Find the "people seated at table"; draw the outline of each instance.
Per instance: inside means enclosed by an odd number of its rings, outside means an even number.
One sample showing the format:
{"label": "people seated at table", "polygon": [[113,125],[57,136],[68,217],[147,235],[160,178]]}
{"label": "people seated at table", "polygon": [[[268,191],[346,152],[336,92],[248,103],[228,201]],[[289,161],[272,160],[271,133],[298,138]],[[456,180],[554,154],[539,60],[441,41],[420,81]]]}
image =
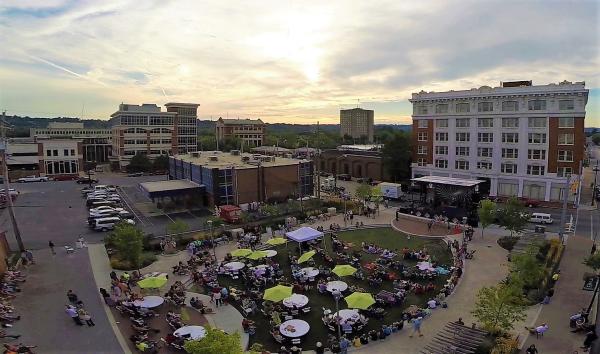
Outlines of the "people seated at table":
{"label": "people seated at table", "polygon": [[363,345],[365,345],[369,343],[369,335],[367,333],[363,333],[360,337],[360,343]]}
{"label": "people seated at table", "polygon": [[167,345],[172,345],[183,346],[185,342],[184,338],[176,336],[173,333],[169,333],[165,338],[165,343],[166,341]]}
{"label": "people seated at table", "polygon": [[203,302],[196,297],[192,297],[190,300],[190,304],[193,308],[197,309],[203,314],[207,313],[206,312],[206,307]]}
{"label": "people seated at table", "polygon": [[242,326],[243,328],[245,333],[253,334],[255,332],[256,328],[255,322],[246,318],[243,318],[242,322]]}
{"label": "people seated at table", "polygon": [[394,332],[402,330],[404,325],[404,321],[402,320],[400,321],[394,322],[392,325],[392,331]]}
{"label": "people seated at table", "polygon": [[438,304],[436,300],[434,299],[430,299],[427,303],[427,305],[429,309],[433,309],[437,308]]}
{"label": "people seated at table", "polygon": [[373,330],[372,330],[368,332],[369,338],[369,340],[374,341],[378,340],[379,338],[377,331]]}
{"label": "people seated at table", "polygon": [[433,292],[435,289],[434,283],[430,282],[426,285],[425,290],[427,292]]}
{"label": "people seated at table", "polygon": [[424,288],[421,284],[415,283],[412,288],[413,292],[417,295],[420,295],[424,294],[425,290]]}

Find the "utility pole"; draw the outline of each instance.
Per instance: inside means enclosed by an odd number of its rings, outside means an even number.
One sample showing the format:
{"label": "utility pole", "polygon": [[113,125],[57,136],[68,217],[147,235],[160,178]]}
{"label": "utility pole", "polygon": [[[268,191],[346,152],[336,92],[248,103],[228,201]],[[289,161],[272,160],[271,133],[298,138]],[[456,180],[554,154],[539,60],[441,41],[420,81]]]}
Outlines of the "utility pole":
{"label": "utility pole", "polygon": [[[317,121],[316,136],[316,151],[314,155],[314,159],[316,167],[315,170],[317,174],[317,197],[319,201],[319,206],[321,201],[320,190],[320,153],[319,146],[320,148],[319,129],[319,121]],[[307,148],[307,152],[308,154],[308,150]]]}
{"label": "utility pole", "polygon": [[559,238],[562,244],[564,244],[564,232],[566,220],[566,215],[568,203],[568,199],[571,186],[571,177],[570,175],[567,179],[563,196],[563,204],[561,214],[561,216],[559,234]]}
{"label": "utility pole", "polygon": [[13,207],[12,198],[9,191],[10,187],[8,170],[7,163],[7,156],[6,152],[7,146],[6,132],[7,126],[5,122],[5,111],[3,111],[2,116],[0,123],[1,139],[1,146],[0,155],[2,159],[3,167],[4,182],[5,192],[5,198],[7,202],[8,206],[9,216],[10,217],[14,235],[20,252],[26,251],[25,249],[18,226],[15,216]]}

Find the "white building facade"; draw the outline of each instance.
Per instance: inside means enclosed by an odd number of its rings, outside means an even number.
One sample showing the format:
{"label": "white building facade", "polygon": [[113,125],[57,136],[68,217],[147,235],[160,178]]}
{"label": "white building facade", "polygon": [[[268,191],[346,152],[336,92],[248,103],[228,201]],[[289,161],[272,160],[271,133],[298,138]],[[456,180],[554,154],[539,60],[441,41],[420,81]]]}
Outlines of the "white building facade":
{"label": "white building facade", "polygon": [[584,156],[585,145],[584,122],[588,93],[584,82],[554,84],[534,86],[529,82],[512,82],[493,88],[485,86],[478,89],[459,91],[414,93],[410,101],[413,105],[413,154],[412,173],[413,177],[428,175],[443,176],[466,179],[480,179],[486,181],[482,186],[490,196],[512,196],[545,201],[560,201],[570,176],[579,174]]}

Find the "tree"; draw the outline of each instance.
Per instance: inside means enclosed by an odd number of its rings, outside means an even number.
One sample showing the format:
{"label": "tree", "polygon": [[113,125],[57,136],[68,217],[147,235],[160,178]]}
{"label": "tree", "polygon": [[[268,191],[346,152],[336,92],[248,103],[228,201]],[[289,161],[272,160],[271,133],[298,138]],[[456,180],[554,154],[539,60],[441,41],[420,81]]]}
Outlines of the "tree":
{"label": "tree", "polygon": [[474,310],[471,312],[489,331],[501,331],[505,332],[511,330],[516,322],[525,319],[525,309],[523,296],[517,287],[505,284],[494,286],[481,288],[478,292]]}
{"label": "tree", "polygon": [[514,232],[518,232],[522,231],[524,227],[527,223],[529,219],[529,215],[520,201],[517,198],[513,197],[508,200],[508,201],[498,212],[499,225],[510,231],[512,237]]}
{"label": "tree", "polygon": [[185,351],[190,354],[212,354],[216,353],[223,354],[242,354],[243,350],[241,346],[240,333],[228,334],[219,329],[208,326],[205,326],[206,332],[206,336],[199,340],[194,340],[186,341],[184,345]]}
{"label": "tree", "polygon": [[596,145],[600,145],[600,134],[593,134],[592,137],[592,142]]}
{"label": "tree", "polygon": [[600,270],[600,252],[596,252],[596,253],[586,258],[583,263],[597,272]]}
{"label": "tree", "polygon": [[171,223],[167,225],[167,231],[171,234],[181,234],[189,230],[189,225],[182,220],[181,219],[177,219]]}
{"label": "tree", "polygon": [[482,239],[484,234],[484,229],[494,223],[496,215],[497,208],[497,204],[491,200],[485,199],[481,201],[481,205],[478,210],[479,221],[481,226],[481,233]]}
{"label": "tree", "polygon": [[356,197],[364,201],[368,200],[372,194],[372,190],[371,186],[365,183],[361,183],[356,189],[355,193]]}
{"label": "tree", "polygon": [[109,237],[109,242],[114,245],[118,252],[121,259],[129,262],[131,266],[138,268],[140,265],[141,257],[143,249],[143,241],[144,237],[142,231],[138,229],[134,226],[125,222],[121,222],[115,226],[114,230]]}
{"label": "tree", "polygon": [[138,172],[146,172],[150,171],[152,164],[151,162],[145,154],[137,154],[132,157],[132,158],[129,165],[127,165],[127,171],[131,173]]}
{"label": "tree", "polygon": [[400,181],[409,179],[411,174],[410,163],[411,165],[411,141],[409,135],[403,132],[395,132],[394,134],[387,142],[384,146],[382,151],[383,165],[391,180],[396,181]]}
{"label": "tree", "polygon": [[153,165],[152,167],[154,171],[167,171],[169,168],[169,157],[166,155],[160,155],[154,159]]}
{"label": "tree", "polygon": [[519,283],[530,288],[537,288],[539,285],[544,274],[544,269],[536,257],[538,249],[535,245],[530,245],[524,252],[512,256],[510,266],[512,280],[515,284]]}

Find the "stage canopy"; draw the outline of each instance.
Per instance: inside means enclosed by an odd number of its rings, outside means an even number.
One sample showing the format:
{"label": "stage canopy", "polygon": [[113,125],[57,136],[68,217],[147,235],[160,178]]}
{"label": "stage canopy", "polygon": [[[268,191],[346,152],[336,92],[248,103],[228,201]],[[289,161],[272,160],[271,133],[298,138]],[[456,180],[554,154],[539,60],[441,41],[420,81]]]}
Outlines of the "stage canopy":
{"label": "stage canopy", "polygon": [[302,227],[298,229],[287,233],[286,232],[286,237],[291,240],[298,242],[303,242],[312,240],[317,239],[323,236],[323,233],[310,227]]}

